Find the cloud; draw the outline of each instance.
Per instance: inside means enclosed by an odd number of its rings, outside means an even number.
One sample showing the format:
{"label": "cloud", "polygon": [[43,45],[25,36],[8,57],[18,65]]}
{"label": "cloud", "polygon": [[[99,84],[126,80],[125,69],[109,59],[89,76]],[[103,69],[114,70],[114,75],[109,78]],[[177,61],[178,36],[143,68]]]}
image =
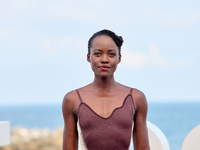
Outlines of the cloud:
{"label": "cloud", "polygon": [[18,1],[14,0],[8,0],[4,1],[0,1],[0,18],[3,19],[8,19],[16,17],[21,15],[25,12],[30,11],[31,7],[32,8],[38,4],[37,2],[39,1],[35,0],[22,0]]}
{"label": "cloud", "polygon": [[168,67],[169,65],[169,61],[162,55],[160,50],[157,44],[152,44],[149,49],[149,51],[147,55],[149,63],[155,65],[155,66],[164,67]]}
{"label": "cloud", "polygon": [[186,27],[191,25],[195,23],[199,20],[199,15],[193,11],[187,8],[183,7],[177,7],[179,8],[175,8],[177,9],[172,12],[174,13],[170,12],[166,13],[167,12],[161,12],[159,15],[159,21],[163,24],[167,26],[178,28],[182,27]]}
{"label": "cloud", "polygon": [[[121,8],[120,2],[113,1],[109,1],[103,2],[99,0],[88,0],[82,1],[78,0],[70,1],[64,1],[60,0],[62,1],[52,1],[45,5],[45,11],[41,10],[41,13],[38,13],[38,17],[39,17],[57,20],[63,20],[80,22],[93,24],[98,25],[106,24],[110,25],[117,24],[123,24],[124,17],[125,19],[127,15],[118,10],[122,9]],[[127,6],[133,3],[132,1],[126,3]]]}
{"label": "cloud", "polygon": [[0,27],[0,39],[3,39],[13,37],[15,35],[19,34],[19,31],[17,29],[6,27]]}
{"label": "cloud", "polygon": [[125,67],[126,67],[140,68],[146,65],[147,63],[147,57],[145,53],[137,52],[131,52],[131,51],[127,49],[123,49],[122,56],[122,60],[121,65]]}
{"label": "cloud", "polygon": [[[187,6],[165,7],[163,9],[163,3],[159,0],[153,0],[148,3],[149,5],[144,4],[137,2],[128,1],[125,3],[116,2],[112,1],[107,1],[106,4],[99,0],[91,1],[92,0],[87,0],[83,2],[81,1],[76,0],[72,1],[64,1],[56,2],[54,1],[47,4],[45,8],[46,9],[43,17],[50,16],[55,19],[67,19],[79,21],[89,23],[99,23],[96,25],[102,25],[100,24],[109,25],[114,24],[121,25],[127,22],[129,25],[142,24],[144,23],[150,25],[155,23],[169,27],[179,28],[180,27],[186,27],[197,22],[199,19],[199,13],[194,10],[187,8]],[[160,7],[154,7],[158,5]],[[123,7],[120,6],[127,6]],[[139,7],[140,9],[136,8]]]}
{"label": "cloud", "polygon": [[10,0],[6,1],[0,1],[0,18],[7,19],[18,17],[26,18],[30,21],[36,20],[45,21],[43,20],[54,21],[58,20],[67,21],[73,21],[85,23],[90,24],[95,24],[95,26],[112,26],[116,24],[117,26],[126,24],[131,25],[139,25],[143,24],[148,25],[154,25],[156,24],[177,28],[190,26],[194,24],[199,20],[200,16],[199,11],[191,8],[185,4],[174,7],[170,6],[166,7],[163,1],[159,0],[152,0],[144,3],[137,1],[126,1],[125,3],[122,1],[117,1],[110,0],[105,3],[99,0],[88,0],[82,1],[78,0],[68,1],[61,0],[57,1],[49,1],[48,3],[44,1],[32,0],[27,1],[25,0],[16,1],[14,0]]}
{"label": "cloud", "polygon": [[194,25],[199,21],[200,17],[200,15],[199,10],[197,10],[189,8],[186,6],[168,7],[158,6],[160,7],[151,6],[147,7],[142,7],[137,17],[133,16],[137,19],[135,19],[134,23],[136,24],[140,24],[140,23],[148,25],[156,25],[173,28],[181,28],[190,27]]}
{"label": "cloud", "polygon": [[45,54],[49,56],[52,56],[56,54],[57,50],[56,51],[56,46],[54,46],[52,39],[48,38],[47,38],[43,40],[41,44],[41,47],[44,53]]}
{"label": "cloud", "polygon": [[148,66],[153,66],[165,69],[168,69],[179,68],[186,65],[187,63],[187,61],[183,60],[170,60],[170,59],[165,57],[161,52],[158,45],[156,44],[151,44],[147,52],[146,53],[142,52],[133,52],[130,50],[126,48],[122,50],[122,60],[121,65],[126,68],[129,67],[135,68],[137,69],[142,68]]}
{"label": "cloud", "polygon": [[42,50],[40,54],[44,57],[54,57],[57,55],[67,54],[67,56],[72,58],[74,57],[86,56],[87,50],[87,37],[81,36],[61,36],[55,37],[57,36],[51,37],[50,36],[45,38],[44,38],[41,43],[41,50]]}

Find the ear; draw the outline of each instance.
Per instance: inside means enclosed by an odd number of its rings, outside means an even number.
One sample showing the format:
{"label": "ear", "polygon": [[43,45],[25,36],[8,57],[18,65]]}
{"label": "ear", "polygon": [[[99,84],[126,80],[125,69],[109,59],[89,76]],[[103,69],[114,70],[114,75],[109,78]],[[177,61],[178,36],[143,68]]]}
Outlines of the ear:
{"label": "ear", "polygon": [[87,54],[87,60],[90,64],[90,56],[91,55]]}
{"label": "ear", "polygon": [[121,54],[119,57],[118,64],[121,62]]}

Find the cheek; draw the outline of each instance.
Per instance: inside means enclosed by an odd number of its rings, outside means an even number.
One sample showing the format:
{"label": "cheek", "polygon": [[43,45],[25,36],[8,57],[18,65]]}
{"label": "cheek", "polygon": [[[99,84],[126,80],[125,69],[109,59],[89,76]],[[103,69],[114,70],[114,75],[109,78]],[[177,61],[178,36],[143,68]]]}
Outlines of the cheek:
{"label": "cheek", "polygon": [[97,62],[97,60],[93,57],[90,58],[91,64],[96,64]]}
{"label": "cheek", "polygon": [[91,57],[90,58],[91,67],[93,71],[96,70],[96,69],[99,64],[99,62],[97,58]]}
{"label": "cheek", "polygon": [[119,61],[120,60],[116,59],[112,61],[112,66],[117,66]]}

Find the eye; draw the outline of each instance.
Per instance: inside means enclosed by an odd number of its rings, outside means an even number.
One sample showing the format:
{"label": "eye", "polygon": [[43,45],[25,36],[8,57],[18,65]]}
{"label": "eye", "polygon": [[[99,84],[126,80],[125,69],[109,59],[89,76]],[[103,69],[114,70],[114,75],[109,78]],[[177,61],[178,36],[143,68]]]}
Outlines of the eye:
{"label": "eye", "polygon": [[95,52],[94,55],[96,56],[100,56],[102,54],[98,52]]}
{"label": "eye", "polygon": [[117,55],[114,53],[109,53],[109,56],[113,57]]}

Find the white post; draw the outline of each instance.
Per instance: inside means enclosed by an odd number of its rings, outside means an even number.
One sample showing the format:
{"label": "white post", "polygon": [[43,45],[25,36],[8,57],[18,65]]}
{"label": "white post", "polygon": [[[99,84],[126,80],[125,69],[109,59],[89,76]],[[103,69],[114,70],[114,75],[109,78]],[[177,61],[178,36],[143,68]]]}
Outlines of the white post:
{"label": "white post", "polygon": [[186,137],[184,141],[182,146],[182,150],[200,150],[200,125],[197,126],[193,129],[192,129],[188,135]]}
{"label": "white post", "polygon": [[[153,150],[170,150],[170,147],[167,139],[163,132],[155,125],[152,123],[148,121],[147,122],[148,133],[149,139],[150,149]],[[131,138],[131,143],[130,150],[134,150],[133,145],[133,141]]]}
{"label": "white post", "polygon": [[10,122],[6,121],[0,121],[0,146],[6,145],[10,144]]}
{"label": "white post", "polygon": [[167,139],[163,132],[155,125],[152,123],[148,121],[147,120],[147,124],[149,137],[150,148],[153,150],[170,150],[170,147]]}

